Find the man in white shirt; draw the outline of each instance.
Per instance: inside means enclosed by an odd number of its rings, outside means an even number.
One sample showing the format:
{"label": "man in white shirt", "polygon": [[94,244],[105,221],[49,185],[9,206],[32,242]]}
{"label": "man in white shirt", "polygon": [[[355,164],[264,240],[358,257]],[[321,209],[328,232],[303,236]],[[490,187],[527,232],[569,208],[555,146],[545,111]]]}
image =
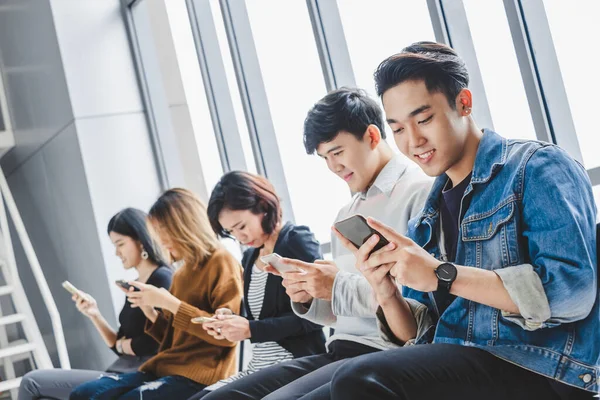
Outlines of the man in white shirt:
{"label": "man in white shirt", "polygon": [[[313,322],[335,328],[335,333],[328,341],[328,353],[300,358],[270,367],[226,386],[218,398],[236,399],[296,399],[306,395],[312,398],[329,396],[328,384],[337,368],[349,358],[389,348],[395,346],[379,336],[376,315],[377,306],[370,284],[355,268],[355,257],[332,235],[333,261],[319,261],[313,264],[294,261],[289,262],[305,270],[306,274],[289,273],[284,275],[284,283],[296,314]],[[305,121],[304,142],[307,153],[316,153],[324,159],[330,171],[346,181],[354,196],[337,214],[335,222],[355,214],[375,217],[402,232],[406,232],[408,220],[419,213],[429,192],[432,181],[402,156],[395,154],[385,140],[383,115],[378,105],[361,90],[344,88],[331,92],[312,107]]]}

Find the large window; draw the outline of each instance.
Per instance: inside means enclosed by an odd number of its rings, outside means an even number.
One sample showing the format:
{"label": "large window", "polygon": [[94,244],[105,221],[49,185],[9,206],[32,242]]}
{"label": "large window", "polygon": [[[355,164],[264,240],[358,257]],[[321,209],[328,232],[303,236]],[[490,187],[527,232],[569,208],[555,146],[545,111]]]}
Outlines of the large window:
{"label": "large window", "polygon": [[240,138],[248,171],[253,173],[257,172],[254,156],[247,126],[245,119],[239,90],[236,84],[236,77],[228,44],[224,23],[220,9],[219,0],[210,0],[210,4],[220,49],[224,64],[227,81],[229,88]]}
{"label": "large window", "polygon": [[328,242],[330,237],[330,227],[340,207],[349,200],[350,193],[343,181],[328,171],[325,162],[315,155],[306,155],[303,144],[303,123],[307,112],[313,104],[326,94],[325,84],[305,0],[249,0],[246,4],[272,118],[296,222],[309,226],[321,242]]}
{"label": "large window", "polygon": [[[380,102],[376,95],[373,76],[374,71],[383,60],[392,55],[398,53],[405,47],[417,41],[435,41],[435,38],[426,1],[377,0],[373,1],[337,0],[339,11],[355,77],[357,86],[367,91],[369,95]],[[398,151],[394,143],[392,134],[386,124],[387,139],[393,149]]]}
{"label": "large window", "polygon": [[373,78],[373,74],[378,65],[386,58],[401,51],[405,47],[413,42],[426,40],[435,41],[435,38],[426,1],[377,0],[373,1],[337,0],[338,6],[356,80],[357,85],[365,90],[375,98],[376,96]]}
{"label": "large window", "polygon": [[513,138],[536,139],[536,135],[531,116],[507,19],[502,0],[463,0],[464,5],[472,38],[476,53],[495,130],[504,137]]}
{"label": "large window", "polygon": [[[243,153],[227,151],[240,144],[223,134],[225,151],[244,159],[249,171],[256,172],[255,156],[277,185],[285,174],[292,211],[297,223],[310,226],[321,242],[329,242],[331,224],[341,205],[348,201],[350,194],[346,184],[327,170],[326,164],[318,156],[305,154],[302,138],[303,121],[309,108],[327,92],[306,0],[240,0],[195,2],[192,26],[186,0],[139,0],[131,7],[136,27],[147,27],[137,37],[143,58],[160,59],[159,67],[144,64],[143,71],[150,89],[149,111],[156,109],[160,95],[167,97],[170,123],[175,134],[192,130],[196,138],[205,181],[209,192],[223,172],[215,130],[221,134],[237,128]],[[503,0],[462,0],[467,20],[446,11],[439,19],[450,23],[452,42],[464,51],[474,50],[481,74],[494,128],[504,137],[535,139],[535,131]],[[356,85],[376,99],[373,74],[380,62],[413,42],[425,40],[435,41],[429,5],[435,2],[390,0],[319,0],[316,2],[336,1],[341,19],[322,20],[324,26],[335,24],[335,32],[343,32]],[[600,2],[591,0],[579,2],[574,6],[561,0],[543,0],[576,131],[566,133],[567,141],[577,136],[587,170],[600,168],[600,136],[595,133],[595,102],[589,100],[589,94],[600,93],[591,45],[600,35],[596,22],[600,17]],[[152,48],[164,45],[167,32],[171,34],[179,70],[165,71],[164,53]],[[195,43],[193,33],[197,34],[200,20],[199,15],[212,17],[217,34],[197,37],[211,45]],[[161,18],[157,9],[168,11],[169,29],[162,27],[158,32],[149,20]],[[327,43],[321,48],[323,59],[339,63],[339,52],[325,53],[339,43]],[[159,85],[180,80],[183,86],[178,97]],[[221,11],[221,3],[238,10],[242,1],[248,14],[225,12],[227,30]],[[266,94],[271,120],[267,123],[256,110],[264,109],[263,88]],[[256,54],[249,54],[246,37],[236,37],[235,31],[249,37],[249,21]],[[548,71],[547,60],[540,56],[533,59],[537,71]],[[256,55],[264,87],[250,87],[257,72]],[[213,60],[221,58],[224,66],[208,70],[203,60]],[[231,113],[229,98],[215,100],[215,94],[228,93],[234,106]],[[246,118],[252,125],[252,134],[256,134],[257,143],[252,143]],[[168,125],[153,126],[153,133],[168,130]],[[555,109],[548,107],[544,110],[553,121]],[[392,134],[386,126],[389,141],[396,152]],[[228,130],[221,127],[223,120],[232,122]],[[524,23],[531,28],[540,20],[529,20]],[[600,185],[593,190],[597,200],[600,196]],[[557,104],[545,98],[547,105]],[[271,136],[271,123],[276,137]],[[559,139],[564,146],[564,134]],[[200,64],[197,51],[200,45]],[[209,54],[201,53],[209,47]]]}
{"label": "large window", "polygon": [[544,4],[569,102],[584,163],[588,169],[600,166],[600,136],[598,132],[597,116],[598,112],[596,96],[600,91],[600,82],[597,78],[598,72],[598,66],[594,59],[597,52],[597,43],[600,38],[600,28],[598,24],[600,17],[600,1],[589,1],[567,2],[560,0],[544,0]]}
{"label": "large window", "polygon": [[189,16],[185,0],[171,0],[165,2],[182,81],[194,133],[196,137],[205,182],[209,193],[222,175],[223,170],[210,113],[209,107],[207,102],[205,89],[199,65],[191,29]]}

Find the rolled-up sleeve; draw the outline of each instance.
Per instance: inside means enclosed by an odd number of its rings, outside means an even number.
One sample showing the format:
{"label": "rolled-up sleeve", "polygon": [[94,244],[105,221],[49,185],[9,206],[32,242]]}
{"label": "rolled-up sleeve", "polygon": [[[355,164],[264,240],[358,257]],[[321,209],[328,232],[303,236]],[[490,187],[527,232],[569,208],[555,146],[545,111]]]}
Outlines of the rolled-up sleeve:
{"label": "rolled-up sleeve", "polygon": [[502,310],[502,316],[527,330],[534,330],[542,327],[543,323],[551,318],[551,314],[550,305],[547,297],[540,277],[534,270],[533,266],[529,264],[525,264],[496,270],[494,271],[500,278],[509,295],[519,310],[520,314],[513,314]]}
{"label": "rolled-up sleeve", "polygon": [[329,301],[318,299],[313,299],[309,307],[302,303],[297,303],[292,301],[291,305],[295,314],[307,320],[320,325],[335,327],[336,317],[332,311],[331,302]]}
{"label": "rolled-up sleeve", "polygon": [[531,157],[525,169],[522,197],[522,236],[526,245],[522,248],[529,253],[529,264],[523,264],[495,270],[519,311],[519,315],[502,312],[503,317],[527,330],[534,330],[577,321],[586,318],[591,311],[595,301],[597,288],[597,264],[595,223],[596,209],[589,179],[583,167],[572,159],[562,150],[554,146],[547,146],[536,151]]}
{"label": "rolled-up sleeve", "polygon": [[373,318],[378,306],[372,288],[364,276],[343,271],[339,271],[335,278],[332,291],[332,299],[331,303],[333,314],[339,316],[365,318]]}

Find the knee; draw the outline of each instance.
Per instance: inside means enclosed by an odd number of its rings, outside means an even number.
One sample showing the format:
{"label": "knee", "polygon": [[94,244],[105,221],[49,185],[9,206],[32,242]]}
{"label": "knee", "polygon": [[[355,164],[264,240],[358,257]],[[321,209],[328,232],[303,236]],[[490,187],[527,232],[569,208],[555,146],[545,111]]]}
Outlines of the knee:
{"label": "knee", "polygon": [[370,398],[366,395],[370,392],[370,387],[369,383],[378,381],[377,373],[360,357],[348,361],[341,366],[333,375],[331,383],[331,399],[363,398]]}
{"label": "knee", "polygon": [[94,387],[88,382],[77,386],[72,390],[68,400],[89,400],[93,398],[93,395],[95,391]]}
{"label": "knee", "polygon": [[333,399],[342,398],[363,398],[358,395],[361,390],[361,385],[359,382],[363,377],[360,372],[363,369],[361,364],[360,359],[352,359],[342,365],[333,375],[331,383],[331,396]]}
{"label": "knee", "polygon": [[203,399],[212,392],[207,390],[203,390],[198,393],[187,399],[190,400],[196,400]]}
{"label": "knee", "polygon": [[73,389],[69,397],[69,400],[81,400],[86,398],[86,392],[82,391],[80,387],[77,387]]}
{"label": "knee", "polygon": [[27,394],[29,397],[34,398],[39,395],[39,379],[41,374],[44,370],[36,370],[30,372],[23,376],[20,385],[19,393],[19,398],[26,398],[22,395]]}
{"label": "knee", "polygon": [[202,392],[187,400],[194,400],[198,399],[207,400],[211,400],[228,399],[235,398],[235,393],[229,390],[228,385],[224,386],[212,391],[203,390]]}

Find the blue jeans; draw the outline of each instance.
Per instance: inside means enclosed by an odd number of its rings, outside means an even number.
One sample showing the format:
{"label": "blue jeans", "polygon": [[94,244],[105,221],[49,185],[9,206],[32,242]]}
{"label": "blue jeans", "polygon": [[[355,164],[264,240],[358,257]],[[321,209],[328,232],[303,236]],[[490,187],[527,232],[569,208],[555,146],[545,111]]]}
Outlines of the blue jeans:
{"label": "blue jeans", "polygon": [[169,398],[178,399],[185,399],[202,390],[205,386],[182,376],[168,376],[160,378],[148,373],[140,372],[123,374],[107,374],[102,376],[98,379],[79,385],[71,393],[69,400],[93,400],[114,399],[125,400],[134,399],[138,400],[143,398],[144,400],[163,399]]}

